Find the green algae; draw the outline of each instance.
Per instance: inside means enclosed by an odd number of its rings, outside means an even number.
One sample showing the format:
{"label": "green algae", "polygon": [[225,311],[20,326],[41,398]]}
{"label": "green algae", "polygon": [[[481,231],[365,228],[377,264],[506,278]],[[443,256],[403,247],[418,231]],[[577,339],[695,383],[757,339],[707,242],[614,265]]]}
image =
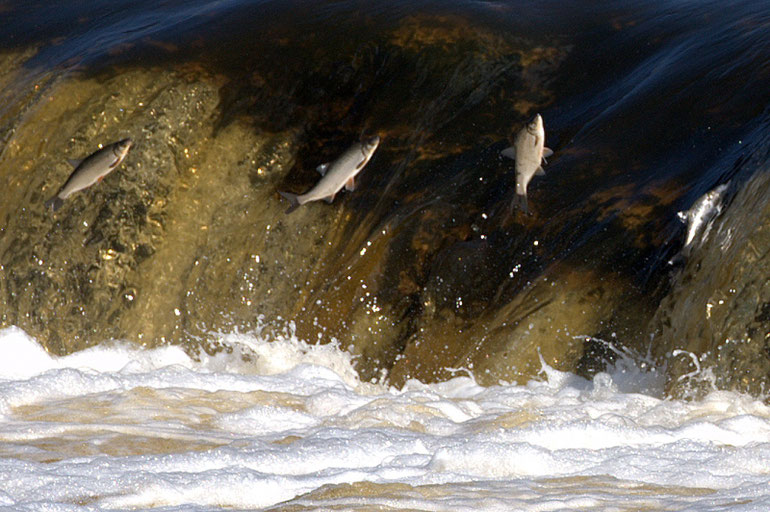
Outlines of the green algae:
{"label": "green algae", "polygon": [[[649,235],[652,209],[620,185],[595,194],[598,210],[580,204],[567,212],[544,179],[542,193],[533,193],[533,216],[507,215],[512,189],[511,169],[497,155],[526,118],[556,101],[548,82],[570,50],[566,45],[524,41],[453,16],[409,17],[365,43],[337,40],[338,48],[325,48],[316,32],[307,34],[298,46],[291,37],[276,38],[276,48],[296,58],[253,60],[237,71],[223,70],[205,59],[184,58],[172,47],[169,65],[130,63],[47,78],[13,99],[15,107],[3,114],[0,177],[10,192],[0,206],[0,304],[2,325],[20,325],[55,354],[66,354],[116,337],[147,346],[178,342],[193,351],[221,349],[217,332],[281,329],[291,321],[299,337],[311,343],[335,340],[357,356],[358,372],[367,380],[388,376],[398,386],[412,377],[427,381],[446,379],[463,367],[483,382],[524,381],[538,374],[543,361],[564,371],[576,371],[586,360],[585,337],[621,332],[629,339],[638,339],[652,311],[628,269],[665,240]],[[378,134],[384,139],[353,193],[340,193],[334,204],[312,203],[287,216],[278,190],[305,191],[317,180],[315,165],[331,159],[362,134]],[[71,197],[55,215],[42,206],[72,171],[64,159],[84,157],[98,146],[129,135],[136,143],[125,162],[100,184]],[[578,237],[598,224],[608,232],[601,245]],[[674,200],[663,183],[649,193],[664,205]],[[18,55],[0,60],[13,72],[26,58]]]}

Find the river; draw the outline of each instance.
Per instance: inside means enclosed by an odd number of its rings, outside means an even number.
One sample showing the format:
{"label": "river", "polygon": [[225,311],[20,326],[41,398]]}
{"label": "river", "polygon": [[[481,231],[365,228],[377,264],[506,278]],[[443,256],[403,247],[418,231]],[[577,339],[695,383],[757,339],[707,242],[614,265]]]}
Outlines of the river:
{"label": "river", "polygon": [[[763,510],[767,508],[768,418],[766,391],[770,385],[770,174],[770,15],[762,2],[654,1],[250,1],[86,2],[0,2],[0,348],[0,505],[10,510],[329,510]],[[316,167],[375,134],[381,142],[351,188],[286,214],[289,204],[279,192],[300,194],[321,178]],[[516,164],[502,154],[537,113],[543,118],[545,145],[554,151],[527,186],[528,213],[516,204]],[[61,190],[77,161],[124,137],[134,142],[125,159],[95,185],[68,196],[55,212],[44,205]]]}

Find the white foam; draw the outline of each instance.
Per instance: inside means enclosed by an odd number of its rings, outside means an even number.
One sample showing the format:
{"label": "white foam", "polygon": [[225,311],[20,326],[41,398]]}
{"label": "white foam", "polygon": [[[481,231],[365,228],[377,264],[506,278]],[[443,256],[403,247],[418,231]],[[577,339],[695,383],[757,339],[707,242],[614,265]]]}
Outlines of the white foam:
{"label": "white foam", "polygon": [[102,345],[81,351],[65,357],[55,357],[50,355],[37,343],[19,328],[11,327],[0,331],[0,344],[12,357],[0,359],[0,379],[27,379],[50,370],[67,368],[105,372],[136,372],[148,371],[172,365],[183,365],[191,368],[193,363],[181,348],[173,346],[167,346],[150,351],[140,350],[128,344],[115,343]]}
{"label": "white foam", "polygon": [[[412,380],[401,390],[359,381],[351,355],[333,346],[306,346],[290,332],[268,339],[257,332],[221,335],[222,342],[239,349],[195,361],[175,346],[143,351],[123,343],[106,344],[66,357],[52,357],[19,329],[0,330],[0,343],[14,356],[0,363],[0,510],[81,510],[75,503],[86,503],[98,510],[165,507],[169,510],[261,509],[288,500],[299,508],[465,510],[530,510],[665,509],[720,510],[725,503],[743,503],[744,510],[764,510],[770,503],[767,481],[770,465],[770,410],[763,402],[741,394],[714,391],[701,401],[670,400],[659,397],[660,378],[627,354],[613,368],[590,381],[543,366],[543,378],[524,385],[479,386],[469,376],[430,386]],[[346,494],[344,484],[360,485]]]}

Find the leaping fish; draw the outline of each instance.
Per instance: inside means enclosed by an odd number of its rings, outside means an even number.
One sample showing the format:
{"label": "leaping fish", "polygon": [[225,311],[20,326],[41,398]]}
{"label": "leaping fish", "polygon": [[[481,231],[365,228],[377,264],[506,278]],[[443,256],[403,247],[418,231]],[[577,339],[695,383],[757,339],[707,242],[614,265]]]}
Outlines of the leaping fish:
{"label": "leaping fish", "polygon": [[81,161],[69,161],[75,169],[56,195],[44,203],[46,207],[55,211],[59,209],[67,198],[74,193],[89,187],[100,181],[117,167],[125,158],[133,143],[129,137],[106,146],[95,152]]}
{"label": "leaping fish", "polygon": [[380,141],[379,136],[374,136],[365,141],[355,143],[334,161],[320,165],[317,169],[322,178],[311,190],[304,194],[300,195],[279,191],[281,195],[290,202],[290,207],[286,210],[287,214],[292,212],[299,206],[308,202],[324,199],[329,203],[333,201],[335,196],[344,186],[346,190],[351,191],[355,189],[355,177],[361,171],[371,158]]}
{"label": "leaping fish", "polygon": [[545,135],[543,121],[541,115],[537,113],[533,120],[518,132],[515,138],[513,146],[502,151],[501,155],[515,160],[516,190],[516,196],[511,205],[511,211],[516,205],[520,206],[525,213],[529,213],[527,199],[527,186],[534,175],[545,175],[541,164],[545,159],[553,154],[552,150],[544,146]]}
{"label": "leaping fish", "polygon": [[[677,215],[681,221],[687,225],[687,231],[683,248],[680,253],[679,257],[688,256],[696,244],[704,239],[711,226],[712,221],[721,211],[723,207],[723,196],[729,185],[729,182],[720,185],[709,191],[695,201],[690,209],[678,212]],[[678,258],[674,258],[671,262],[673,263]],[[697,236],[700,240],[695,240]]]}

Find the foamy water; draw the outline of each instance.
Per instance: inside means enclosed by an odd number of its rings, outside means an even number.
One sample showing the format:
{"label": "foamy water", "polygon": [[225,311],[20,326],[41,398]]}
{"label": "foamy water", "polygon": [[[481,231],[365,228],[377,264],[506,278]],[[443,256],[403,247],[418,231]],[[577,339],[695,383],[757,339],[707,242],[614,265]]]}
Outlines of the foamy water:
{"label": "foamy water", "polygon": [[402,391],[357,380],[350,355],[332,346],[308,346],[289,335],[269,343],[253,333],[222,336],[235,351],[195,361],[176,347],[140,351],[120,342],[61,358],[51,357],[20,330],[6,328],[0,335],[6,356],[0,363],[0,510],[133,510],[196,511],[225,509],[316,510],[751,510],[770,510],[770,410],[761,401],[734,393],[714,392],[696,403],[661,399],[658,374],[643,371],[626,358],[612,371],[589,381],[545,367],[541,381],[483,388],[466,376],[433,386],[411,381]]}

